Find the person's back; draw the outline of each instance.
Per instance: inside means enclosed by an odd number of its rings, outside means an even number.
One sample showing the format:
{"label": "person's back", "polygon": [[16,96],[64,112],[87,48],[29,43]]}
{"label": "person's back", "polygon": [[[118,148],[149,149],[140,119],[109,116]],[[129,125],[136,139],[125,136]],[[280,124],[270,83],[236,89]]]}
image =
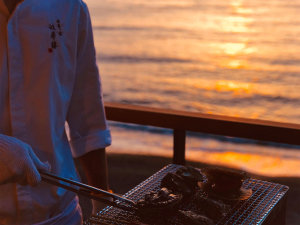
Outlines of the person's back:
{"label": "person's back", "polygon": [[[34,0],[19,1],[18,6],[14,8],[18,1],[0,0],[0,138],[0,168],[8,173],[0,173],[0,224],[81,224],[80,210],[77,197],[72,193],[45,183],[40,183],[40,177],[37,169],[47,169],[48,165],[41,162],[49,162],[52,172],[60,176],[78,180],[72,157],[81,157],[86,154],[97,149],[102,149],[111,144],[110,133],[106,122],[95,55],[90,19],[87,7],[81,0],[43,0],[38,2]],[[68,141],[64,126],[67,120],[70,128],[70,142]],[[19,169],[15,171],[16,164]],[[23,184],[37,185],[32,186]]]}

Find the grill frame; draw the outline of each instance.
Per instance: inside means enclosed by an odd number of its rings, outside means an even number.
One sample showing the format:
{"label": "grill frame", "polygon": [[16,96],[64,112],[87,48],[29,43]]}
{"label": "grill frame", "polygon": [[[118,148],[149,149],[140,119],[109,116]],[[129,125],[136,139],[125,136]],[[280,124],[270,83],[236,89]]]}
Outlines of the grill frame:
{"label": "grill frame", "polygon": [[[239,201],[233,206],[228,214],[217,223],[217,225],[263,225],[267,218],[280,200],[284,198],[289,188],[283,185],[254,179],[249,179],[243,183],[243,188],[251,188],[253,192],[251,197],[248,199],[243,201]],[[181,165],[169,164],[135,187],[122,196],[137,201],[142,198],[149,192],[158,190],[162,178],[169,172],[173,172],[182,167]],[[87,225],[100,224],[91,222],[94,220],[98,221],[104,224],[114,224],[116,225],[127,224],[123,221],[129,221],[138,219],[132,213],[121,210],[114,207],[107,207],[99,212],[96,217],[92,217],[83,224]],[[169,221],[173,224],[183,224],[175,217]],[[187,206],[189,209],[191,206]]]}

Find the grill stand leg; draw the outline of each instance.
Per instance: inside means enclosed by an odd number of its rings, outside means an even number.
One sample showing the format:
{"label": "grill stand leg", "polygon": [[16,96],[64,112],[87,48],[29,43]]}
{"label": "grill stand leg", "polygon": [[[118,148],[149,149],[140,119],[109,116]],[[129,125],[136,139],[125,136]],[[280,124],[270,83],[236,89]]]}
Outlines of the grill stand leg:
{"label": "grill stand leg", "polygon": [[285,225],[286,223],[286,210],[287,194],[285,194],[285,195],[276,205],[272,210],[268,217],[267,218],[263,223],[263,225]]}

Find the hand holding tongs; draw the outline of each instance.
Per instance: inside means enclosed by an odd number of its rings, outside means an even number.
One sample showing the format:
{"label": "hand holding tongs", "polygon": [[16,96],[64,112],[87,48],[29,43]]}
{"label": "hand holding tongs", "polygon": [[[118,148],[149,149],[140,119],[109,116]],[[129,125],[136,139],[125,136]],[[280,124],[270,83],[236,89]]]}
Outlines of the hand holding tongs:
{"label": "hand holding tongs", "polygon": [[[72,180],[65,178],[60,177],[56,175],[47,172],[41,171],[40,172],[42,179],[42,181],[58,186],[76,193],[87,197],[104,203],[105,204],[123,209],[133,211],[136,207],[136,203],[133,201],[129,199],[120,196],[95,187]],[[112,199],[108,199],[104,197],[109,197]],[[68,184],[63,184],[66,183]]]}

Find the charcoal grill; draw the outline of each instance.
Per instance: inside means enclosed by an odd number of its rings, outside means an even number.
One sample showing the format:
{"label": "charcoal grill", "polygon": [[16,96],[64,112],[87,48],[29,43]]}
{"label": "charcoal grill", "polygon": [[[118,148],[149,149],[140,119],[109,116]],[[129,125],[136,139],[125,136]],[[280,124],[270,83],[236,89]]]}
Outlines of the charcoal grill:
{"label": "charcoal grill", "polygon": [[[285,210],[286,194],[288,190],[288,187],[283,185],[259,180],[251,179],[244,182],[243,187],[252,189],[252,196],[248,199],[243,201],[239,201],[232,205],[231,210],[228,214],[217,223],[217,225],[236,225],[240,224],[247,225],[281,225],[285,224]],[[182,166],[173,164],[170,164],[162,169],[140,184],[125,194],[124,196],[132,200],[137,201],[143,198],[145,194],[159,189],[161,179],[169,172],[174,172]],[[137,217],[132,213],[113,207],[107,207],[98,213],[97,216],[91,218],[85,222],[85,225],[104,224],[120,225],[129,224],[133,224],[129,221],[136,221]],[[181,225],[183,224],[175,214],[173,218],[168,219],[168,224]],[[191,209],[194,207],[191,202],[190,204],[186,204],[181,207],[183,209]]]}

